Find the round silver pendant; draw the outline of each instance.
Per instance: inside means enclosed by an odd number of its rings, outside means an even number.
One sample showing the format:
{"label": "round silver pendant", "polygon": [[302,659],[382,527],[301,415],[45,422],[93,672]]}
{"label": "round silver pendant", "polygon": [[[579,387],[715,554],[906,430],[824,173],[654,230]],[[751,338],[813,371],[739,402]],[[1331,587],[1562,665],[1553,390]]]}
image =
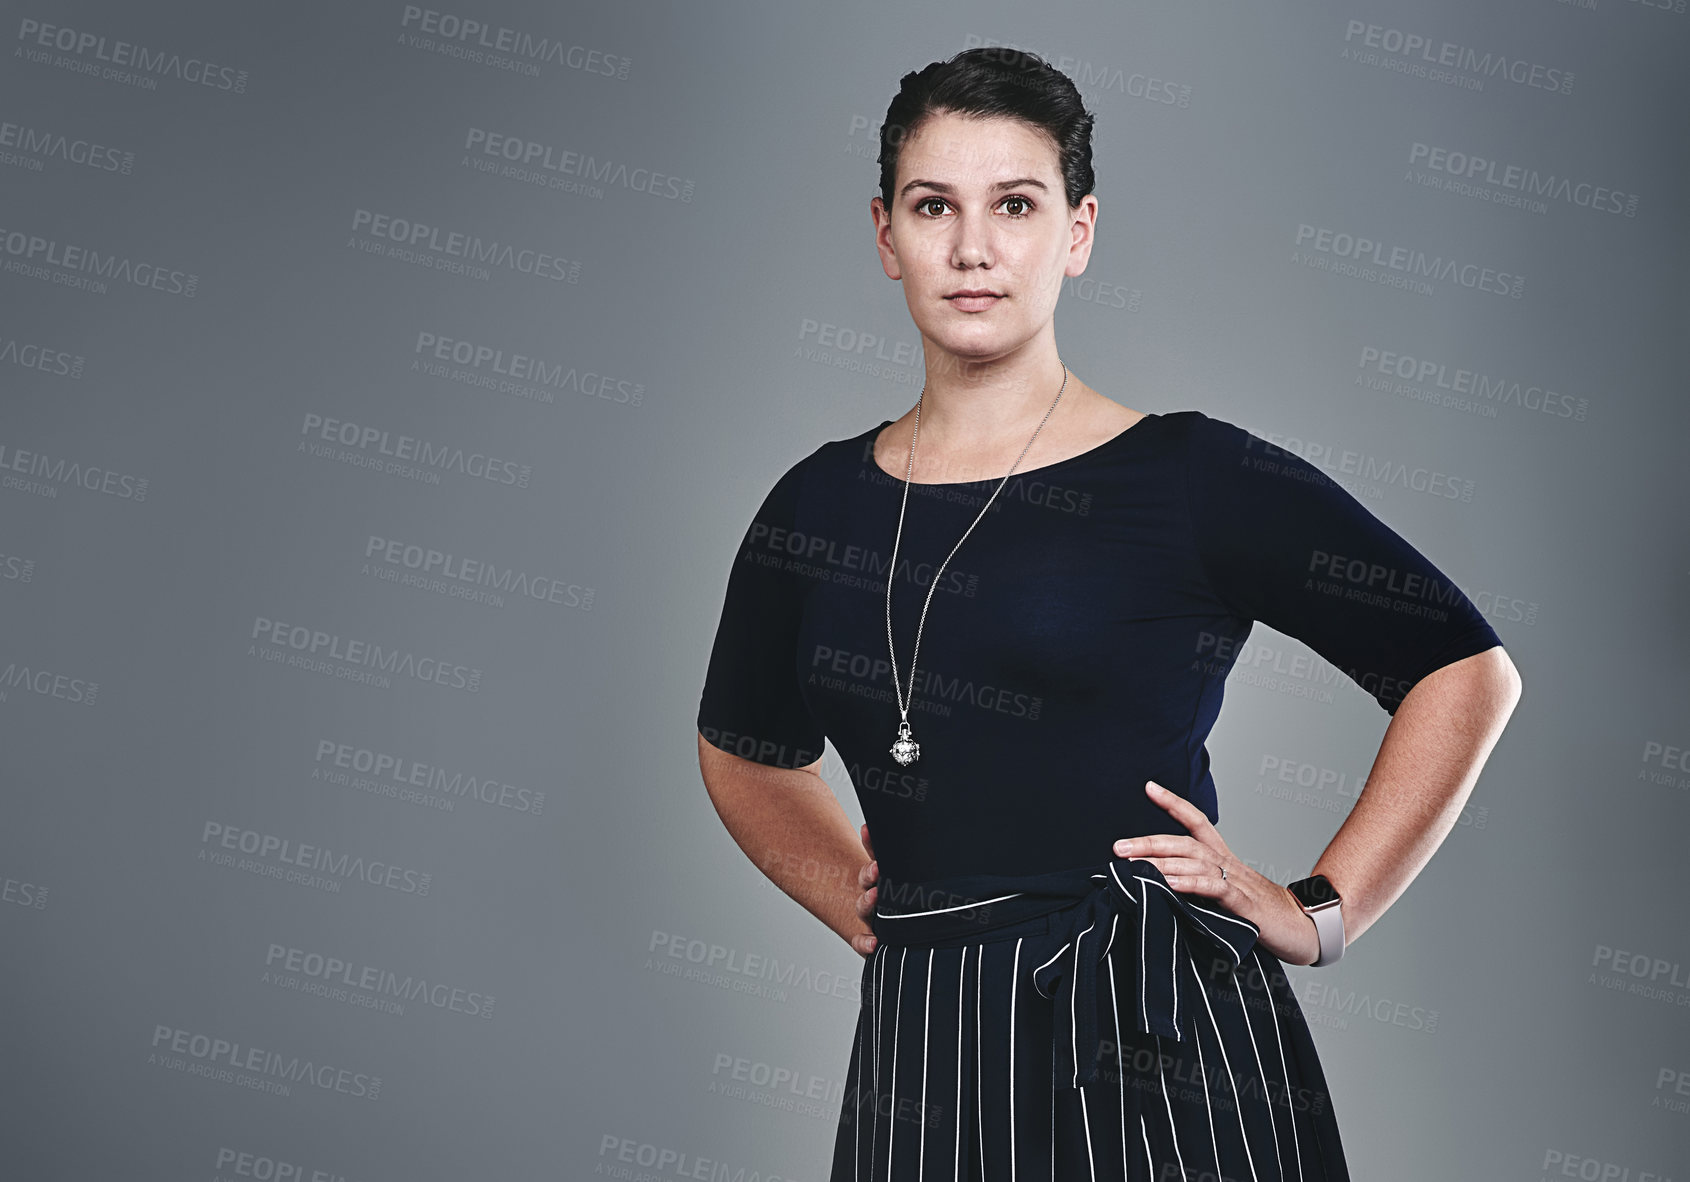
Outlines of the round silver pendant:
{"label": "round silver pendant", "polygon": [[890,752],[901,765],[907,766],[918,760],[920,751],[919,746],[912,738],[910,725],[906,720],[900,723],[898,736],[890,748]]}

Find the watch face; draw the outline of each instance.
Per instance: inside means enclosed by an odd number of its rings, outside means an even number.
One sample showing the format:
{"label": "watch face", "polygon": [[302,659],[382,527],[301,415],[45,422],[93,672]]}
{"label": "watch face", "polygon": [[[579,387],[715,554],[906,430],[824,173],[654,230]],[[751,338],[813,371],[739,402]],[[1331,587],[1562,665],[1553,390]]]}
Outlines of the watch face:
{"label": "watch face", "polygon": [[1305,908],[1311,908],[1339,900],[1339,896],[1324,875],[1317,875],[1289,884],[1288,888]]}

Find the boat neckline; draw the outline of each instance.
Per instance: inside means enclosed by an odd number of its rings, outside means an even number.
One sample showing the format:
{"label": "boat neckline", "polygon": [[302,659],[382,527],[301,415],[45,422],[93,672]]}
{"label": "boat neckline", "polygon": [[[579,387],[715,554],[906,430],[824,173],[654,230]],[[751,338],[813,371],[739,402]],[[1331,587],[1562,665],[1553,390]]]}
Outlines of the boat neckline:
{"label": "boat neckline", "polygon": [[[1014,476],[1027,476],[1050,472],[1094,457],[1118,444],[1148,420],[1162,418],[1158,412],[1145,412],[1140,419],[1109,438],[1080,453],[1034,468],[1016,470]],[[886,419],[869,432],[869,463],[878,473],[901,483],[904,478],[882,468],[874,456],[873,446],[881,431],[896,420]],[[1003,479],[989,476],[971,480],[932,482],[909,481],[912,487],[959,487],[979,484]]]}

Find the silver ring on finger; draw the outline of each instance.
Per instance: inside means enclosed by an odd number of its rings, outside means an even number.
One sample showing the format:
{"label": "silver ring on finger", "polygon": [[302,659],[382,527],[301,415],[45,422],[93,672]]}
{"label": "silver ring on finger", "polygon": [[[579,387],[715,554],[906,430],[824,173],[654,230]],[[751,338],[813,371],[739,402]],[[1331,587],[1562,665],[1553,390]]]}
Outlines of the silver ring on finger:
{"label": "silver ring on finger", "polygon": [[1227,872],[1224,865],[1217,864],[1220,870],[1221,878],[1223,882],[1227,880]]}

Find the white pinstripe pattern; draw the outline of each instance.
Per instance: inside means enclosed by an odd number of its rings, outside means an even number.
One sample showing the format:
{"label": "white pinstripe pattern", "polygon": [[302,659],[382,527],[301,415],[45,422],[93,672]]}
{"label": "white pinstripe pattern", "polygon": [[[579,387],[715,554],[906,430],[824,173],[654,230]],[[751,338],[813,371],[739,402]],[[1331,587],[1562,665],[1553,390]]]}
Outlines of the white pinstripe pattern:
{"label": "white pinstripe pattern", "polygon": [[1011,1182],[1015,1182],[1017,1169],[1015,1139],[1014,1066],[1015,1036],[1014,1022],[1015,1018],[1016,988],[1019,978],[1019,959],[1021,947],[1024,937],[1017,938],[1011,981],[1009,1056],[1009,1100],[1010,1172]]}
{"label": "white pinstripe pattern", "polygon": [[[1181,934],[1180,927],[1176,924],[1171,926],[1170,945],[1168,960],[1172,990],[1172,1016],[1176,1030],[1179,1029],[1180,1002],[1180,994],[1178,978],[1178,956],[1180,948]],[[1148,892],[1144,893],[1143,907],[1148,909]]]}
{"label": "white pinstripe pattern", "polygon": [[[1085,1086],[1080,1091],[1080,1117],[1085,1125],[1085,1162],[1092,1172],[1092,1182],[1097,1182],[1097,1159],[1092,1154],[1092,1115],[1085,1110]],[[1056,1108],[1051,1110],[1051,1154],[1055,1158],[1056,1132]],[[1054,1086],[1051,1090],[1051,1100],[1056,1098],[1056,1090]],[[1055,1159],[1051,1165],[1051,1172],[1055,1172]]]}
{"label": "white pinstripe pattern", "polygon": [[[1148,971],[1147,925],[1144,921],[1143,908],[1141,903],[1141,914],[1138,929],[1140,933],[1140,951],[1138,971],[1141,981]],[[1146,991],[1141,989],[1140,1012],[1141,1027],[1147,1028],[1149,1024],[1147,1006],[1144,999]],[[1177,1021],[1177,990],[1174,995],[1175,999],[1175,1015]]]}
{"label": "white pinstripe pattern", "polygon": [[1207,1083],[1207,1071],[1201,1048],[1201,1039],[1195,1027],[1192,1032],[1192,1039],[1197,1052],[1202,1091],[1210,1132],[1214,1166],[1217,1176],[1223,1173],[1218,1146],[1218,1140],[1213,1120],[1212,1107],[1209,1101],[1209,1091]]}
{"label": "white pinstripe pattern", "polygon": [[[1232,951],[1235,962],[1242,959],[1237,947],[1227,940],[1199,918],[1193,917],[1196,922],[1217,941],[1227,946]],[[1154,885],[1165,891],[1173,898],[1180,900],[1180,896],[1164,883],[1141,876],[1134,876],[1140,881],[1150,885]],[[1188,899],[1182,899],[1189,909],[1211,915],[1221,917],[1221,913],[1195,905]]]}
{"label": "white pinstripe pattern", "polygon": [[925,1134],[928,1123],[927,1112],[928,1041],[931,1022],[931,1001],[932,969],[935,950],[930,948],[924,999],[924,1023],[922,1057],[922,1081],[920,1105],[917,1109],[921,1132],[918,1140],[917,1173],[918,1182],[923,1178],[926,1158],[925,1149]]}
{"label": "white pinstripe pattern", "polygon": [[[1194,985],[1201,996],[1208,1030],[1215,1039],[1222,1065],[1237,1100],[1237,1121],[1252,1182],[1264,1182],[1254,1161],[1260,1134],[1273,1138],[1277,1182],[1292,1182],[1292,1175],[1286,1172],[1277,1117],[1266,1068],[1261,1044],[1259,1031],[1248,1012],[1251,996],[1246,994],[1245,981],[1233,981],[1258,1079],[1263,1087],[1262,1102],[1268,1107],[1268,1126],[1252,1125],[1245,1120],[1243,1098],[1231,1066],[1227,1040],[1193,951],[1175,925],[1174,934],[1176,988],[1171,992],[1177,1013],[1179,996]],[[962,1104],[966,1101],[962,1070],[965,1059],[964,1037],[967,953],[973,949],[976,963],[976,1032],[975,1055],[976,1128],[970,1137],[971,1148],[978,1145],[978,1179],[986,1182],[988,1154],[983,1151],[987,1127],[984,1118],[984,954],[988,941],[960,947],[957,957],[956,1021],[953,1152],[953,1182],[961,1182],[964,1161]],[[1128,1080],[1113,949],[1121,916],[1116,914],[1099,957],[1108,974],[1111,1017],[1116,1048],[1119,1145],[1121,1177],[1135,1179],[1134,1155],[1140,1151],[1129,1147],[1126,1095]],[[881,944],[869,972],[874,986],[871,1012],[865,1016],[864,1029],[875,1042],[872,1055],[861,1039],[855,1053],[860,1093],[865,1068],[872,1077],[876,1102],[867,1160],[875,1160],[878,1146],[880,1056],[883,1033],[885,984],[888,976],[887,952],[892,945]],[[916,1170],[910,1182],[925,1182],[925,1167],[928,1161],[924,1135],[931,1116],[930,1105],[935,1083],[928,1077],[938,1064],[932,1044],[933,991],[938,948],[930,947],[925,985],[919,1107],[922,1129],[918,1136]],[[1026,937],[1016,938],[1009,976],[1008,1066],[1009,1182],[1017,1181],[1020,1163],[1016,1068],[1018,1029],[1020,963]],[[902,998],[909,946],[902,946],[897,977],[892,1038],[885,1043],[892,1057],[888,1093],[888,1145],[883,1159],[887,1177],[894,1176],[896,1122],[899,1109],[896,1096],[900,1059],[912,1057],[913,1044],[906,1055],[901,1044]],[[1093,1123],[1090,1109],[1096,1088],[1076,1086],[1089,1174],[1077,1176],[1099,1182],[1099,1135],[1110,1140],[1107,1131]],[[1259,948],[1249,950],[1255,966],[1263,975],[1265,993],[1274,1011],[1273,1028],[1281,1073],[1290,1103],[1293,1083],[1289,1072],[1285,1030],[1273,992],[1273,976]],[[1218,1132],[1209,1091],[1207,1054],[1195,1026],[1185,1043],[1187,1051],[1195,1051],[1215,1169],[1221,1166]],[[1188,1170],[1164,1065],[1162,1036],[1155,1036],[1158,1064],[1157,1073],[1170,1142],[1181,1174]],[[1053,1057],[1050,1084],[1050,1178],[1055,1182],[1059,1144],[1056,1116],[1056,1091],[1059,1086]],[[1136,1107],[1144,1160],[1153,1177],[1160,1166],[1148,1127],[1147,1112]],[[1293,1103],[1288,1111],[1294,1149],[1296,1182],[1305,1182],[1306,1170],[1300,1146],[1300,1132]],[[1104,938],[1094,922],[1063,946],[1062,956],[1071,948],[1078,953],[1087,938]],[[863,1182],[865,1160],[859,1136],[854,1135],[852,1177]],[[1071,1030],[1077,1027],[1076,1000],[1071,992],[1069,1017]],[[1233,945],[1204,923],[1220,944]],[[1140,971],[1147,960],[1141,943]],[[1147,901],[1147,892],[1137,898],[1141,908]],[[1078,1071],[1077,1042],[1072,1050]],[[913,1061],[902,1065],[913,1071]]]}
{"label": "white pinstripe pattern", "polygon": [[[1139,971],[1141,981],[1149,974],[1147,941],[1149,896],[1147,890],[1135,895],[1120,879],[1112,865],[1109,871],[1126,895],[1140,906],[1139,926],[1141,940]],[[1177,1029],[1179,1022],[1179,1007],[1180,991],[1178,986],[1177,961],[1180,933],[1176,923],[1172,928],[1170,956],[1170,991],[1172,998],[1172,1019]],[[1140,1010],[1141,1028],[1149,1029],[1148,1002],[1148,990],[1140,989]],[[1140,876],[1135,876],[1140,881],[1149,881]]]}
{"label": "white pinstripe pattern", "polygon": [[[1202,988],[1200,981],[1198,991],[1202,999],[1214,1030],[1228,1080],[1229,1088],[1235,1096],[1236,1089],[1223,1037],[1208,998],[1207,990]],[[1243,1117],[1243,1106],[1241,1102],[1235,1105],[1235,1111],[1238,1117],[1240,1132],[1252,1178],[1259,1181],[1250,1146],[1248,1132]],[[1195,960],[1191,960],[1193,972],[1197,973]],[[1205,1098],[1207,1104],[1207,1089],[1205,1085]]]}
{"label": "white pinstripe pattern", "polygon": [[[1146,939],[1148,907],[1148,894],[1143,892],[1137,895],[1121,880],[1112,863],[1107,873],[1128,898],[1139,905],[1140,957],[1139,968],[1140,980],[1144,978],[1148,971]],[[1148,1029],[1149,1025],[1147,1002],[1148,991],[1140,989],[1140,1014],[1142,1027]],[[1172,980],[1173,1019],[1177,1027],[1179,993],[1176,973]],[[1175,924],[1175,951],[1177,952],[1178,929]],[[1104,874],[1095,874],[1092,878],[1103,878]]]}
{"label": "white pinstripe pattern", "polygon": [[[1120,1102],[1120,1118],[1122,1161],[1122,1179],[1130,1180],[1127,1155],[1127,1125],[1125,1113],[1125,1101],[1126,1087],[1114,969],[1112,958],[1106,948],[1105,956],[1109,977],[1115,1043],[1117,1051],[1117,1066],[1118,1094]],[[1110,944],[1114,939],[1112,931]]]}
{"label": "white pinstripe pattern", "polygon": [[1268,1087],[1268,1081],[1262,1061],[1254,1027],[1248,1015],[1248,1006],[1244,995],[1243,984],[1235,974],[1233,978],[1253,1055],[1256,1061],[1258,1076],[1262,1090],[1262,1101],[1266,1106],[1270,1120],[1276,1163],[1276,1179],[1282,1182],[1284,1177],[1283,1162],[1279,1149],[1277,1121]]}
{"label": "white pinstripe pattern", "polygon": [[958,1020],[956,1065],[957,1091],[953,1114],[956,1133],[954,1152],[953,1182],[960,1182],[961,1154],[961,1129],[963,1121],[961,1113],[962,1097],[963,1031],[963,988],[966,975],[966,946],[958,960],[959,966],[957,1005]]}
{"label": "white pinstripe pattern", "polygon": [[[983,1144],[984,1136],[983,1099],[983,1075],[981,1045],[981,990],[984,944],[977,947],[976,974],[977,989],[976,1000],[976,1069],[977,1127],[981,1133],[979,1139]],[[982,1149],[980,1156],[980,1182],[985,1182],[985,1155]]]}
{"label": "white pinstripe pattern", "polygon": [[1272,997],[1271,982],[1266,964],[1262,961],[1259,949],[1254,949],[1253,954],[1264,975],[1264,988],[1267,989],[1270,1002],[1270,1010],[1274,1017],[1274,1028],[1279,1051],[1283,1078],[1286,1086],[1288,1106],[1288,1115],[1293,1134],[1293,1144],[1296,1157],[1298,1182],[1303,1182],[1303,1170],[1294,1104],[1290,1095],[1291,1082],[1284,1054],[1283,1037],[1281,1033],[1277,1004]]}
{"label": "white pinstripe pattern", "polygon": [[[1076,1017],[1077,989],[1070,987],[1070,1019],[1069,1026],[1074,1067],[1073,1086],[1078,1086],[1079,1063],[1077,1034],[1078,1024]],[[1075,947],[1077,952],[1080,941],[1095,927],[1095,922],[1086,927],[1073,941],[1065,942],[1060,949],[1037,968],[1043,968],[1061,958],[1070,947]],[[1041,996],[1050,997],[1035,982],[1035,989]]]}
{"label": "white pinstripe pattern", "polygon": [[[860,1131],[861,1115],[860,1098],[863,1086],[863,1040],[859,1034],[857,1041],[857,1054],[856,1095],[851,1098],[856,1107],[856,1113],[853,1122],[853,1182],[861,1182],[861,1158]],[[870,979],[872,983],[873,960],[872,956],[868,966]],[[862,1024],[859,1015],[859,1033]]]}
{"label": "white pinstripe pattern", "polygon": [[889,1129],[887,1159],[887,1176],[891,1177],[892,1153],[896,1130],[896,1077],[897,1073],[899,1028],[901,1024],[901,1006],[904,963],[908,951],[907,946],[901,952],[897,1003],[895,1009],[895,1016],[892,1052],[892,1067],[890,1084]]}
{"label": "white pinstripe pattern", "polygon": [[1179,1143],[1177,1126],[1174,1120],[1171,1104],[1167,1094],[1165,1071],[1163,1067],[1163,1055],[1160,1036],[1155,1036],[1157,1046],[1158,1073],[1161,1086],[1161,1092],[1168,1118],[1170,1136],[1182,1178],[1188,1176]]}
{"label": "white pinstripe pattern", "polygon": [[878,980],[875,993],[874,1032],[874,1114],[871,1138],[871,1159],[878,1142],[879,1101],[880,1076],[879,1067],[881,1039],[881,1020],[885,974],[885,953],[888,946],[883,944],[877,944],[877,953],[881,954],[878,969]]}

